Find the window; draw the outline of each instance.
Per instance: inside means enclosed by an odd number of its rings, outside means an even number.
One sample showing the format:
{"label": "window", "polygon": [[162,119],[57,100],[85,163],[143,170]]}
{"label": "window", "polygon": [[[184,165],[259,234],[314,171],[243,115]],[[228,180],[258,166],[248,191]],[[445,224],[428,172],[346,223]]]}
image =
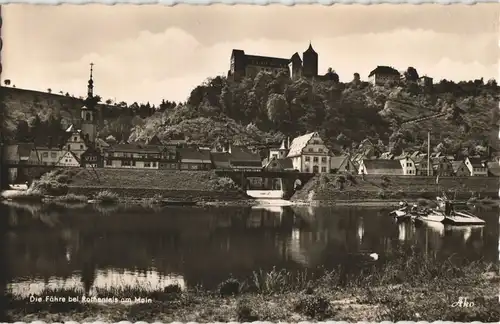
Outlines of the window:
{"label": "window", "polygon": [[151,163],[149,162],[145,162],[144,165],[144,167],[151,167]]}
{"label": "window", "polygon": [[122,160],[122,165],[125,166],[131,166],[131,161],[125,160],[123,162]]}
{"label": "window", "polygon": [[411,163],[407,163],[407,167],[411,167],[413,165]]}
{"label": "window", "polygon": [[79,139],[75,136],[73,140],[75,142],[79,141],[77,140]]}
{"label": "window", "polygon": [[306,167],[305,170],[306,173],[309,173],[309,167]]}
{"label": "window", "polygon": [[321,161],[322,163],[326,163],[327,162],[327,158],[325,157],[321,157]]}
{"label": "window", "polygon": [[308,152],[313,152],[313,148],[308,148]]}
{"label": "window", "polygon": [[313,162],[316,162],[317,163],[319,159],[317,158],[319,157],[313,157]]}
{"label": "window", "polygon": [[324,149],[320,148],[319,147],[318,152],[322,153],[324,151],[322,150]]}
{"label": "window", "polygon": [[106,165],[112,165],[112,161],[108,159],[107,161],[106,159]]}
{"label": "window", "polygon": [[132,166],[136,166],[136,161],[132,160],[131,163]]}
{"label": "window", "polygon": [[157,163],[158,162],[152,162],[152,167],[155,167],[156,169]]}
{"label": "window", "polygon": [[324,167],[321,167],[321,172],[326,172],[326,167],[322,166]]}
{"label": "window", "polygon": [[81,143],[80,148],[80,149],[84,149],[84,147]]}
{"label": "window", "polygon": [[56,158],[57,157],[57,153],[55,152],[51,152],[51,158]]}
{"label": "window", "polygon": [[308,156],[306,156],[305,159],[306,162],[309,162],[310,161],[310,157]]}
{"label": "window", "polygon": [[277,158],[278,155],[276,154],[272,154],[272,158]]}
{"label": "window", "polygon": [[48,158],[48,152],[43,152],[42,157],[44,158]]}

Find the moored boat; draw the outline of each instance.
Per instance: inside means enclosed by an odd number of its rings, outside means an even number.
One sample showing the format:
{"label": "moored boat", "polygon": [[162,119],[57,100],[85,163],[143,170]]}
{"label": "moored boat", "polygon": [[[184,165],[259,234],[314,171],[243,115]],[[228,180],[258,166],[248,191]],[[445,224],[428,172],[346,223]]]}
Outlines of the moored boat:
{"label": "moored boat", "polygon": [[480,218],[465,211],[453,211],[450,215],[446,216],[444,220],[443,221],[444,224],[457,225],[484,225],[485,221]]}

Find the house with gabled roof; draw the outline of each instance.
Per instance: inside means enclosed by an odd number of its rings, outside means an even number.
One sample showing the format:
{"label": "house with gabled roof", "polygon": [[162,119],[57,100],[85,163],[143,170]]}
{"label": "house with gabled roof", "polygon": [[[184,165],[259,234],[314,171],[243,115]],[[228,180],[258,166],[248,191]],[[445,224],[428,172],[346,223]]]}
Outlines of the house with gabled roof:
{"label": "house with gabled roof", "polygon": [[470,172],[471,176],[487,176],[488,174],[487,165],[487,161],[484,159],[477,157],[467,157],[464,161],[466,165]]}
{"label": "house with gabled roof", "polygon": [[291,159],[289,158],[285,158],[281,159],[273,157],[274,158],[268,159],[270,160],[266,159],[263,164],[263,169],[266,171],[276,171],[280,172],[287,171],[295,171],[293,167],[293,163]]}
{"label": "house with gabled roof", "polygon": [[355,165],[351,160],[349,155],[344,155],[340,156],[334,156],[330,157],[330,168],[332,173],[345,172],[352,172],[357,173],[357,169]]}
{"label": "house with gabled roof", "polygon": [[208,170],[212,169],[212,163],[210,153],[210,151],[206,150],[201,150],[194,146],[187,146],[178,149],[180,162],[180,170]]}
{"label": "house with gabled roof", "polygon": [[396,82],[400,81],[401,77],[401,76],[400,72],[393,68],[388,66],[378,66],[373,70],[371,71],[368,77],[369,78],[369,82],[375,85],[384,85],[388,82]]}
{"label": "house with gabled roof", "polygon": [[416,175],[416,170],[417,170],[415,162],[410,156],[409,154],[408,156],[401,158],[397,159],[401,165],[401,167],[403,171],[403,175],[407,175],[414,176]]}
{"label": "house with gabled roof", "polygon": [[456,161],[452,161],[451,163],[453,171],[453,175],[457,177],[463,177],[470,176],[470,172],[465,163],[463,160],[458,160]]}
{"label": "house with gabled roof", "polygon": [[79,167],[81,163],[79,158],[74,152],[70,151],[65,151],[67,152],[64,152],[59,160],[56,164],[56,166],[65,167]]}
{"label": "house with gabled roof", "polygon": [[231,169],[262,170],[262,160],[259,154],[253,152],[247,148],[243,146],[229,145],[227,152],[229,158],[229,162]]}
{"label": "house with gabled roof", "polygon": [[293,164],[293,167],[301,172],[310,173],[330,173],[330,151],[317,132],[313,132],[294,138],[291,144],[287,157],[291,159]]}
{"label": "house with gabled roof", "polygon": [[397,160],[373,159],[369,160],[362,160],[358,170],[358,174],[375,175],[403,175],[403,169],[399,161]]}

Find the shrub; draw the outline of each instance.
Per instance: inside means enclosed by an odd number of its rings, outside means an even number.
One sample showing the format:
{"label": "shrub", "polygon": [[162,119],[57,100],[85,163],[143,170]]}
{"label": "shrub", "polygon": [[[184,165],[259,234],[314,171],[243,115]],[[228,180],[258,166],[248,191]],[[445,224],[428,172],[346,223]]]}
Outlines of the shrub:
{"label": "shrub", "polygon": [[218,177],[216,178],[210,179],[208,182],[211,187],[215,189],[213,190],[220,191],[241,191],[241,189],[231,178],[227,177]]}
{"label": "shrub", "polygon": [[219,284],[218,290],[221,297],[232,296],[237,295],[240,291],[240,282],[234,278],[230,278]]}
{"label": "shrub", "polygon": [[119,198],[118,194],[115,193],[108,190],[103,190],[105,191],[101,191],[97,194],[96,199],[99,203],[104,203],[102,204],[109,203],[114,203],[118,202]]}
{"label": "shrub", "polygon": [[87,202],[88,200],[88,198],[84,195],[77,195],[70,193],[68,194],[63,196],[59,196],[55,198],[55,201],[62,202]]}
{"label": "shrub", "polygon": [[245,299],[242,299],[237,302],[236,310],[239,323],[240,322],[252,322],[258,320],[258,316],[255,315],[255,312],[253,312],[251,307],[249,301]]}
{"label": "shrub", "polygon": [[346,182],[346,178],[342,175],[340,175],[336,177],[336,181],[338,184],[340,190],[343,190],[345,182]]}
{"label": "shrub", "polygon": [[307,295],[301,297],[296,304],[295,309],[299,312],[308,316],[312,318],[319,319],[323,319],[331,315],[330,305],[327,299],[321,296],[313,295]]}
{"label": "shrub", "polygon": [[54,196],[59,196],[64,195],[68,193],[68,187],[66,184],[60,183],[54,180],[50,180],[40,179],[41,180],[36,180],[31,184],[30,189],[37,190],[41,192],[42,194]]}

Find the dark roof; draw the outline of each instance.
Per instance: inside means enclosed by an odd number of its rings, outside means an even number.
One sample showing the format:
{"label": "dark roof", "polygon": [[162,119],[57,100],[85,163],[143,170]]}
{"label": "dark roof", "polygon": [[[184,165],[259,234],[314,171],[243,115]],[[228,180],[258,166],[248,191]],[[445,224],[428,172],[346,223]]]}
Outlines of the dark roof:
{"label": "dark roof", "polygon": [[464,162],[462,161],[452,161],[451,163],[453,171],[456,172],[457,172],[460,167],[460,166],[464,165],[465,166]]}
{"label": "dark roof", "polygon": [[114,152],[118,152],[139,153],[161,153],[161,149],[159,146],[153,145],[145,145],[133,143],[129,144],[116,144],[104,149],[105,151]]}
{"label": "dark roof", "polygon": [[368,77],[370,77],[376,74],[395,75],[396,75],[400,76],[400,72],[395,69],[391,67],[387,66],[378,66],[372,71],[371,71]]}
{"label": "dark roof", "polygon": [[304,54],[308,53],[312,53],[317,54],[313,48],[311,43],[310,43],[308,48],[304,53]]}
{"label": "dark roof", "polygon": [[210,161],[211,163],[210,152],[206,150],[200,150],[194,147],[182,147],[184,148],[179,148],[179,153],[181,160],[184,159]]}
{"label": "dark roof", "polygon": [[402,169],[400,162],[397,160],[376,159],[375,159],[371,160],[363,160],[364,166],[368,169]]}
{"label": "dark roof", "polygon": [[488,172],[492,174],[493,176],[500,177],[500,166],[498,162],[487,162]]}
{"label": "dark roof", "polygon": [[229,162],[230,156],[228,152],[211,152],[212,159],[215,163],[215,161],[220,162]]}
{"label": "dark roof", "polygon": [[146,144],[151,145],[161,145],[163,144],[159,138],[155,135],[153,136],[146,141]]}
{"label": "dark roof", "polygon": [[290,60],[290,61],[294,62],[292,61],[297,61],[302,62],[302,60],[300,56],[296,51],[292,56]]}
{"label": "dark roof", "polygon": [[231,146],[230,160],[233,165],[234,163],[232,162],[237,161],[257,161],[261,164],[261,159],[260,155],[252,152],[248,149],[246,147],[238,146]]}
{"label": "dark roof", "polygon": [[341,167],[345,160],[349,158],[347,155],[343,155],[345,156],[340,156],[332,157],[330,158],[331,162],[331,168],[334,169],[338,169]]}
{"label": "dark roof", "polygon": [[478,168],[482,168],[485,161],[484,160],[484,159],[472,157],[469,157],[469,160],[472,166]]}
{"label": "dark roof", "polygon": [[234,166],[245,166],[258,167],[262,167],[262,162],[260,161],[231,161],[231,165]]}
{"label": "dark roof", "polygon": [[212,159],[212,163],[214,164],[216,168],[221,169],[228,169],[230,168],[229,159],[230,158],[229,153],[225,152],[211,152],[210,154]]}
{"label": "dark roof", "polygon": [[278,159],[279,162],[284,169],[293,169],[293,164],[292,159],[288,158],[283,158],[285,159]]}
{"label": "dark roof", "polygon": [[19,143],[17,148],[19,157],[29,157],[34,147],[34,144],[32,143]]}

